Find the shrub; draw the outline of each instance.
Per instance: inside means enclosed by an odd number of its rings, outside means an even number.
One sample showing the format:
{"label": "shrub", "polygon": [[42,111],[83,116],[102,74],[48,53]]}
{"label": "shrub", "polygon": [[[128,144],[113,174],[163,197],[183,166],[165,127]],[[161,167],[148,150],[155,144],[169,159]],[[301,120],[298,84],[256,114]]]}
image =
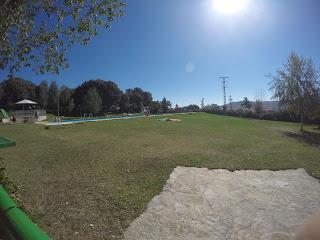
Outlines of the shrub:
{"label": "shrub", "polygon": [[[234,110],[229,110],[225,112],[220,109],[215,108],[212,108],[208,109],[204,109],[204,112],[214,114],[231,116],[236,117],[248,118],[266,120],[278,121],[295,122],[299,122],[299,120],[298,116],[287,111],[270,111],[259,113],[257,113],[253,111],[244,109]],[[320,124],[320,120],[319,118],[317,119],[306,119],[305,122],[311,124]]]}
{"label": "shrub", "polygon": [[0,183],[11,197],[17,204],[21,206],[22,205],[21,202],[20,198],[18,194],[18,187],[15,183],[14,181],[13,181],[5,175],[5,172],[6,168],[3,160],[0,157]]}

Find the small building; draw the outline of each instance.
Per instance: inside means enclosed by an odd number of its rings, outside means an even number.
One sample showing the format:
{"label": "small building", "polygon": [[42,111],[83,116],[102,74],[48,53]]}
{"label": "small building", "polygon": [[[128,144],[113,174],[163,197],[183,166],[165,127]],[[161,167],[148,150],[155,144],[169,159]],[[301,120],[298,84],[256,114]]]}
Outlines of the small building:
{"label": "small building", "polygon": [[[279,106],[279,102],[275,101],[263,101],[262,104],[263,111],[276,111],[285,110],[285,108]],[[230,102],[226,104],[226,106],[227,110],[231,110],[236,111],[243,109],[242,105],[242,101],[239,101],[235,102]],[[252,111],[254,110],[254,106],[255,102],[251,102],[252,104],[252,108],[249,110]],[[219,107],[222,111],[223,108],[223,105]]]}
{"label": "small building", "polygon": [[10,111],[10,115],[13,119],[14,117],[17,122],[32,122],[43,121],[47,119],[47,114],[45,110],[41,109],[38,103],[25,99],[14,104],[21,109]]}

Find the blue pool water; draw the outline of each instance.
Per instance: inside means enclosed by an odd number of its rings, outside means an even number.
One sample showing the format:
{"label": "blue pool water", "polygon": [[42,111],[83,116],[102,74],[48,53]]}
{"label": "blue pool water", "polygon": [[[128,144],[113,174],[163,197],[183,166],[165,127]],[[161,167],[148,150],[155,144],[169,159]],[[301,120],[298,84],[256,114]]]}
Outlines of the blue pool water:
{"label": "blue pool water", "polygon": [[[100,121],[104,121],[120,119],[133,119],[146,117],[143,115],[135,115],[133,116],[116,116],[106,117],[88,118],[84,118],[69,120],[63,120],[58,123],[58,122],[53,121],[45,123],[42,123],[48,126],[49,125],[60,125],[77,123],[94,122]],[[151,115],[148,117],[165,116],[172,115],[176,115],[193,114],[193,112],[188,112],[190,113],[176,113],[158,114]]]}
{"label": "blue pool water", "polygon": [[[91,122],[102,121],[106,120],[121,119],[131,119],[144,117],[144,115],[136,115],[134,116],[117,116],[105,117],[89,118],[85,118],[69,120],[61,120],[59,124],[69,124],[76,123]],[[57,122],[53,121],[52,121],[47,124],[52,125],[58,124]]]}

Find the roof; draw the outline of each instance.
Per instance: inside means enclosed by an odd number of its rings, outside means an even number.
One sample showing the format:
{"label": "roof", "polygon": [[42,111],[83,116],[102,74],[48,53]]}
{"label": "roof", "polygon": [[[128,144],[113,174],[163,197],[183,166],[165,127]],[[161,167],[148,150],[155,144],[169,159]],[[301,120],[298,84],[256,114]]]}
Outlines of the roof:
{"label": "roof", "polygon": [[25,99],[21,101],[14,103],[18,105],[19,104],[38,104],[38,103]]}

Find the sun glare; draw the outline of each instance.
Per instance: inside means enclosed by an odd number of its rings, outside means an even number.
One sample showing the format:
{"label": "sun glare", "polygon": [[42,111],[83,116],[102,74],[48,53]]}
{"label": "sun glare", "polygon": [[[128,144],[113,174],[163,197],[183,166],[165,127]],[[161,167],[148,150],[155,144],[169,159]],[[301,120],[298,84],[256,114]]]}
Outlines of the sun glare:
{"label": "sun glare", "polygon": [[245,9],[248,4],[248,1],[250,0],[214,0],[214,9],[219,12],[226,14],[231,14],[239,12]]}

